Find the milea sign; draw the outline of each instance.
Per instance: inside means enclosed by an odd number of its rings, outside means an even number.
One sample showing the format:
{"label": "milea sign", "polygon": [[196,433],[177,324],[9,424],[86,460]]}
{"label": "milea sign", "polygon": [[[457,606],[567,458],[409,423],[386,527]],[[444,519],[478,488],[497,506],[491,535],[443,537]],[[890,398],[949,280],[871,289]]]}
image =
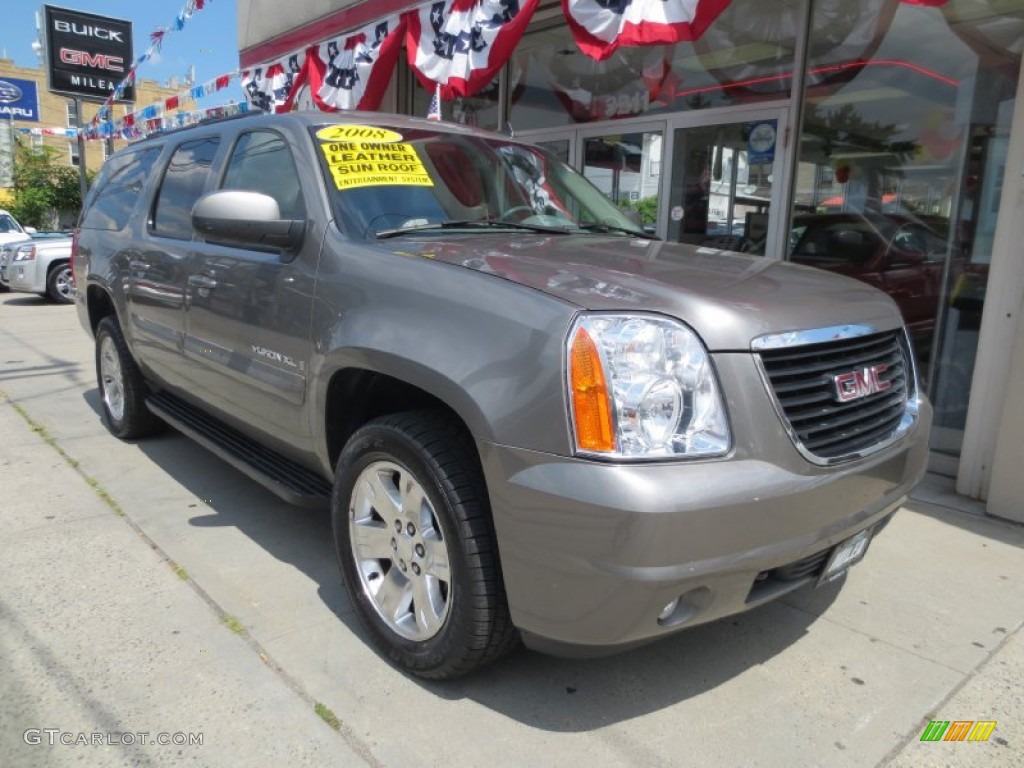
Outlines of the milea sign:
{"label": "milea sign", "polygon": [[[44,5],[49,84],[50,90],[70,95],[106,100],[128,73],[133,63],[132,29],[131,22],[53,6]],[[124,88],[123,101],[134,101],[133,86]]]}

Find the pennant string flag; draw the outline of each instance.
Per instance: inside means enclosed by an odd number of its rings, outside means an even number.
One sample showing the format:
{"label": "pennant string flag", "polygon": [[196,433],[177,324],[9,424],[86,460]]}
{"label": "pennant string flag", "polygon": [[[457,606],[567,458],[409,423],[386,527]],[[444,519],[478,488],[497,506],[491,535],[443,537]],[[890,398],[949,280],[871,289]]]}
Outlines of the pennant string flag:
{"label": "pennant string flag", "polygon": [[154,54],[161,51],[163,42],[167,34],[174,31],[181,31],[184,27],[187,20],[191,18],[195,11],[203,9],[204,3],[211,0],[188,0],[181,10],[175,17],[172,26],[156,28],[149,36],[150,44],[147,50],[137,59],[121,82],[117,84],[111,94],[101,106],[87,127],[81,129],[86,132],[94,132],[98,124],[109,121],[113,102],[117,99],[123,98],[124,92],[127,86],[135,82],[136,71],[140,65],[151,59]]}

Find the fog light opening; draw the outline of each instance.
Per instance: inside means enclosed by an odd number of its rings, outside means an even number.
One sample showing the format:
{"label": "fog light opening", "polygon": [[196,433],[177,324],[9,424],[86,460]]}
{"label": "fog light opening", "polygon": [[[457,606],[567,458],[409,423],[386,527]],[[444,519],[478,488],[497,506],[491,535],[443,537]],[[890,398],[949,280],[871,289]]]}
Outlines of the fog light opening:
{"label": "fog light opening", "polygon": [[679,598],[677,597],[668,603],[661,612],[658,617],[658,623],[665,623],[675,612],[679,604]]}
{"label": "fog light opening", "polygon": [[713,601],[713,592],[706,586],[701,586],[687,591],[667,604],[657,618],[657,624],[664,628],[672,628],[691,622],[708,608]]}

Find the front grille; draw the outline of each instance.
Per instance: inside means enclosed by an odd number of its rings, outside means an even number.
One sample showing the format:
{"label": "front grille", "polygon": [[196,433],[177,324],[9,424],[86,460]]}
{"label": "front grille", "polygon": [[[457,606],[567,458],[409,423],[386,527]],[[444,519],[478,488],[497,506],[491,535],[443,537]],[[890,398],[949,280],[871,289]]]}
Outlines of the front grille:
{"label": "front grille", "polygon": [[808,580],[816,579],[822,574],[831,551],[827,549],[795,562],[758,573],[746,598],[746,604],[751,605],[773,599],[804,585]]}
{"label": "front grille", "polygon": [[[914,383],[899,330],[820,343],[760,351],[761,360],[785,421],[798,444],[814,457],[827,460],[865,453],[894,436],[902,421]],[[839,402],[835,377],[863,371],[877,365],[888,366],[878,377],[890,387],[846,402]]]}

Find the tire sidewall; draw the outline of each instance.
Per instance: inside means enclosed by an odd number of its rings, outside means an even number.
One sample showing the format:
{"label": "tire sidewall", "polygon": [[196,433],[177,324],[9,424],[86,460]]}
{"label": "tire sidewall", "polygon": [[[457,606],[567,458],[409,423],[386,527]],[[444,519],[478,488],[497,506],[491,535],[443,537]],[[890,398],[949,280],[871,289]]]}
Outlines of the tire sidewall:
{"label": "tire sidewall", "polygon": [[[123,353],[124,341],[119,328],[114,321],[109,318],[103,318],[97,328],[96,337],[95,359],[97,382],[102,410],[109,429],[116,437],[125,437],[130,419],[130,407],[128,387],[125,378],[127,364]],[[107,403],[104,388],[100,362],[103,338],[110,338],[115,352],[118,356],[121,368],[121,383],[124,400],[124,413],[120,420],[116,419],[111,412]]]}
{"label": "tire sidewall", "polygon": [[[378,647],[396,663],[417,671],[429,671],[442,666],[450,655],[450,650],[466,640],[461,636],[467,624],[466,612],[470,589],[466,582],[467,562],[458,527],[458,518],[446,493],[442,492],[443,482],[438,469],[430,458],[421,455],[420,449],[397,430],[381,425],[370,425],[352,438],[340,456],[332,498],[332,527],[340,568],[350,597],[363,624]],[[447,549],[450,571],[448,614],[440,631],[426,641],[413,641],[399,635],[387,626],[364,591],[351,546],[349,519],[355,482],[366,467],[378,461],[393,462],[412,474],[419,481],[434,509]]]}
{"label": "tire sidewall", "polygon": [[73,302],[73,298],[71,295],[65,296],[60,293],[56,286],[58,276],[63,272],[67,272],[70,280],[71,274],[70,262],[63,262],[51,267],[47,279],[47,293],[49,298],[56,303],[65,304],[69,304]]}

